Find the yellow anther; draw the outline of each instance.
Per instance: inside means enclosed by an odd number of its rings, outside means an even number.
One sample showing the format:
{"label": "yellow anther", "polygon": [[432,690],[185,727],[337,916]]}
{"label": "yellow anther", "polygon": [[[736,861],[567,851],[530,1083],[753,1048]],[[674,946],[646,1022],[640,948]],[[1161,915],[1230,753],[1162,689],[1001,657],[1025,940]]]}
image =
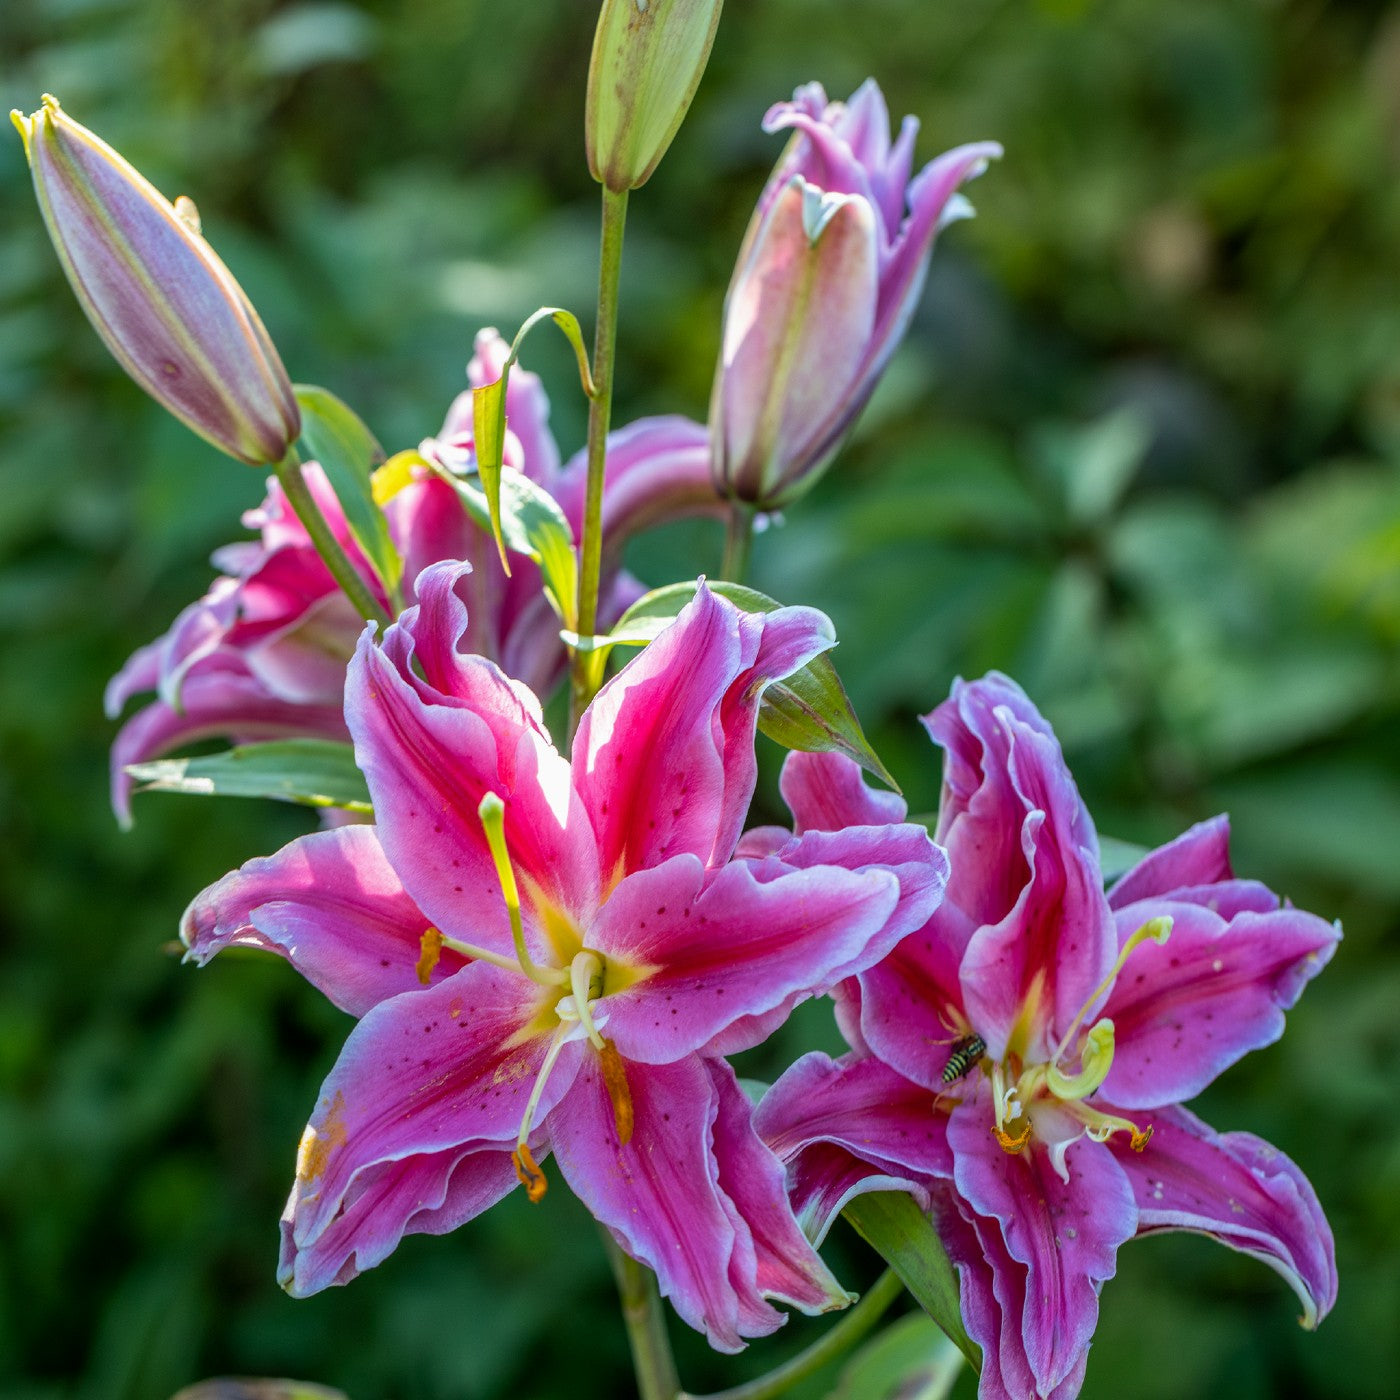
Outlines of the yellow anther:
{"label": "yellow anther", "polygon": [[1144,1130],[1133,1129],[1130,1141],[1131,1150],[1139,1153],[1143,1151],[1151,1138],[1155,1129],[1150,1125]]}
{"label": "yellow anther", "polygon": [[612,1104],[619,1145],[624,1147],[630,1142],[634,1128],[634,1110],[626,1073],[625,1063],[612,1041],[605,1041],[600,1052],[601,1066],[605,1084]]}
{"label": "yellow anther", "polygon": [[440,958],[443,946],[443,936],[437,928],[429,926],[420,937],[420,956],[416,966],[417,978],[421,985],[427,986]]}
{"label": "yellow anther", "polygon": [[1031,1132],[1031,1126],[1028,1122],[1019,1136],[1013,1137],[1000,1127],[993,1127],[994,1135],[999,1144],[1008,1154],[1015,1155],[1020,1153],[1028,1142]]}
{"label": "yellow anther", "polygon": [[528,1199],[533,1203],[538,1203],[547,1192],[547,1179],[525,1143],[520,1143],[512,1153],[512,1160],[517,1177],[526,1190]]}

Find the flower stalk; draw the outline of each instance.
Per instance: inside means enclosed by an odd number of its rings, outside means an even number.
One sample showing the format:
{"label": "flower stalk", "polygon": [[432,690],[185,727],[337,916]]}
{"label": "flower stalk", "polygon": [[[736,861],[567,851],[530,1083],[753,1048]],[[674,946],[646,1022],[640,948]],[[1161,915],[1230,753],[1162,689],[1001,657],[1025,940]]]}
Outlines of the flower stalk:
{"label": "flower stalk", "polygon": [[[606,444],[611,418],[620,273],[628,193],[602,189],[602,225],[598,297],[592,371],[594,391],[590,404],[587,444],[587,479],[579,567],[579,614],[577,630],[584,637],[592,636],[596,628],[602,556],[602,511]],[[573,733],[602,679],[597,656],[577,651],[573,658],[571,689],[570,729]]]}
{"label": "flower stalk", "polygon": [[330,573],[355,609],[367,620],[386,627],[390,620],[346,555],[305,481],[298,452],[293,448],[272,468],[290,504]]}
{"label": "flower stalk", "polygon": [[617,1286],[639,1391],[639,1400],[681,1400],[682,1393],[665,1325],[665,1319],[655,1277],[652,1272],[623,1252],[605,1231],[604,1241]]}

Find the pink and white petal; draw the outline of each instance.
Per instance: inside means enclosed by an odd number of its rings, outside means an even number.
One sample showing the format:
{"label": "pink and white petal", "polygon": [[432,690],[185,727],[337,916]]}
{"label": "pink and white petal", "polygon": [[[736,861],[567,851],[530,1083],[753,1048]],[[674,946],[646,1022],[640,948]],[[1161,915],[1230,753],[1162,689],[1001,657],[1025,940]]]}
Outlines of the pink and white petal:
{"label": "pink and white petal", "polygon": [[371,1167],[356,1178],[338,1214],[320,1234],[300,1248],[295,1241],[294,1223],[299,1207],[301,1183],[295,1185],[282,1218],[278,1281],[294,1298],[308,1297],[330,1286],[342,1285],[386,1259],[406,1234],[446,1234],[496,1204],[518,1184],[509,1150],[494,1142],[411,1156]]}
{"label": "pink and white petal", "polygon": [[753,1122],[762,1139],[790,1166],[794,1205],[805,1227],[820,1241],[837,1214],[852,1197],[867,1191],[909,1190],[927,1202],[930,1182],[953,1175],[953,1159],[946,1140],[946,1118],[935,1111],[933,1096],[879,1061],[849,1056],[837,1061],[815,1051],[802,1057],[782,1075],[763,1098]]}
{"label": "pink and white petal", "polygon": [[[992,1058],[1002,1058],[1012,1029],[1029,1013],[1028,1060],[1045,1059],[1111,971],[1118,949],[1117,932],[1102,887],[1095,837],[1056,740],[999,706],[996,714],[1007,735],[1006,765],[1017,801],[1024,814],[1020,822],[1025,878],[1007,914],[997,922],[980,927],[969,940],[960,971],[968,1018],[987,1042]],[[957,852],[949,850],[956,871]]]}
{"label": "pink and white petal", "polygon": [[837,831],[854,826],[880,826],[904,822],[908,806],[899,794],[869,787],[859,766],[853,760],[841,754],[792,752],[785,759],[780,780],[781,793],[794,818],[794,830],[799,835],[811,831]]}
{"label": "pink and white petal", "polygon": [[178,712],[162,701],[154,701],[131,716],[118,733],[111,750],[111,799],[114,810],[123,826],[131,825],[130,798],[134,784],[124,767],[157,758],[187,744],[214,737],[225,737],[241,741],[312,737],[343,739],[348,736],[340,706],[295,704],[271,695],[262,683],[242,669],[241,662],[230,662],[237,670],[225,665],[187,677],[182,690],[183,709]]}
{"label": "pink and white petal", "polygon": [[602,998],[608,1017],[608,1033],[625,1059],[663,1065],[700,1049],[743,1018],[758,1017],[830,989],[851,967],[860,966],[891,915],[899,895],[896,877],[884,870],[853,872],[833,867],[796,871],[777,862],[732,862],[708,877],[697,857],[687,854],[629,876],[619,884],[589,931],[589,944],[619,969],[642,974],[630,986]]}
{"label": "pink and white petal", "polygon": [[[992,1134],[992,1110],[985,1089],[952,1110],[946,1134],[955,1159],[954,1186],[972,1213],[998,1226],[1008,1257],[1027,1269],[1019,1336],[1039,1395],[1048,1395],[1073,1374],[1090,1344],[1097,1319],[1099,1289],[1115,1273],[1117,1248],[1135,1233],[1139,1214],[1127,1176],[1106,1146],[1085,1139],[1070,1145],[1064,1157],[1070,1180],[1062,1182],[1047,1151],[1034,1141],[1018,1155],[1005,1152]],[[1018,1325],[1007,1309],[1014,1298],[1000,1295],[1004,1332]]]}
{"label": "pink and white petal", "polygon": [[[509,922],[496,869],[477,811],[488,791],[504,799],[506,840],[528,915],[544,901],[580,916],[592,911],[598,876],[591,829],[570,785],[568,765],[555,750],[534,709],[495,665],[479,657],[446,654],[437,612],[427,603],[420,606],[421,627],[411,608],[389,632],[382,650],[366,634],[349,669],[345,715],[369,786],[385,851],[416,903],[443,932],[501,950],[510,946]],[[451,667],[451,692],[433,692],[411,671],[414,635],[424,635],[432,669]],[[434,570],[419,577],[420,596]]]}
{"label": "pink and white petal", "polygon": [[1211,885],[1234,878],[1229,857],[1229,818],[1223,814],[1196,824],[1167,844],[1151,852],[1123,875],[1109,890],[1109,903],[1116,909],[1146,898],[1172,896],[1173,892],[1186,887]]}
{"label": "pink and white petal", "polygon": [[104,689],[103,707],[105,716],[110,720],[116,719],[129,700],[136,695],[155,691],[160,683],[163,656],[167,637],[163,636],[135,650]]}
{"label": "pink and white petal", "polygon": [[574,783],[594,823],[605,886],[630,871],[657,865],[672,856],[691,853],[707,865],[728,860],[738,839],[757,776],[753,750],[759,699],[768,681],[783,677],[832,644],[827,618],[808,609],[784,609],[762,616],[746,614],[702,585],[674,623],[604,686],[585,713],[574,743]]}
{"label": "pink and white petal", "polygon": [[1139,1235],[1174,1230],[1196,1231],[1260,1260],[1284,1278],[1304,1306],[1303,1326],[1315,1327],[1335,1303],[1338,1283],[1332,1232],[1312,1187],[1298,1167],[1280,1151],[1255,1136],[1242,1132],[1218,1133],[1181,1106],[1168,1106],[1153,1113],[1153,1138],[1141,1154],[1114,1140],[1111,1147],[1134,1191],[1139,1211]]}
{"label": "pink and white petal", "polygon": [[1197,905],[1154,899],[1120,909],[1116,916],[1124,938],[1151,917],[1172,917],[1172,932],[1164,945],[1147,940],[1131,952],[1103,1008],[1115,1024],[1115,1054],[1102,1094],[1132,1109],[1149,1108],[1191,1099],[1245,1053],[1276,1041],[1284,1030],[1284,1012],[1295,1004],[1307,982],[1328,962],[1341,936],[1338,928],[1315,916],[1290,907],[1263,914],[1244,912],[1229,922]]}
{"label": "pink and white petal", "polygon": [[[479,962],[426,989],[390,999],[371,1009],[352,1031],[324,1085],[300,1148],[292,1239],[298,1251],[311,1247],[335,1220],[361,1176],[391,1162],[494,1141],[508,1150],[516,1136],[550,1041],[538,989],[522,977]],[[566,1043],[546,1082],[535,1120],[540,1123],[570,1086],[581,1060],[578,1040]]]}
{"label": "pink and white petal", "polygon": [[273,695],[298,704],[342,705],[346,670],[365,622],[343,593],[330,594],[306,607],[289,627],[244,650],[244,658],[249,669]]}
{"label": "pink and white petal", "polygon": [[937,1093],[942,1087],[941,1076],[953,1043],[967,1026],[960,975],[961,956],[975,928],[968,915],[945,898],[929,922],[896,945],[887,958],[860,975],[859,1036],[878,1056],[910,1079]]}
{"label": "pink and white petal", "polygon": [[693,1055],[669,1065],[625,1065],[633,1113],[633,1135],[625,1145],[619,1142],[613,1106],[596,1055],[588,1055],[571,1089],[550,1115],[548,1130],[556,1161],[572,1190],[627,1254],[654,1270],[660,1290],[687,1324],[704,1333],[715,1350],[733,1353],[744,1347],[740,1304],[728,1273],[737,1233],[720,1191],[712,1141],[719,1099],[703,1060]]}
{"label": "pink and white petal", "polygon": [[718,1098],[718,1112],[713,1131],[713,1148],[721,1195],[731,1203],[736,1242],[729,1269],[730,1280],[750,1320],[745,1328],[746,1335],[759,1335],[773,1311],[763,1300],[773,1297],[811,1316],[846,1307],[853,1299],[838,1283],[801,1230],[788,1199],[783,1165],[755,1131],[753,1110],[732,1069],[722,1060],[707,1057],[703,1060]]}
{"label": "pink and white petal", "polygon": [[750,829],[742,835],[734,853],[734,859],[763,860],[774,855],[793,840],[793,833],[786,828],[775,826],[765,826]]}
{"label": "pink and white petal", "polygon": [[[384,855],[373,827],[358,824],[300,837],[271,857],[253,859],[198,895],[185,911],[179,931],[189,959],[202,966],[227,946],[254,947],[281,955],[341,1009],[357,1017],[387,998],[422,987],[417,972],[422,937],[429,923],[406,893]],[[464,965],[459,955],[444,949],[430,976],[438,982]]]}

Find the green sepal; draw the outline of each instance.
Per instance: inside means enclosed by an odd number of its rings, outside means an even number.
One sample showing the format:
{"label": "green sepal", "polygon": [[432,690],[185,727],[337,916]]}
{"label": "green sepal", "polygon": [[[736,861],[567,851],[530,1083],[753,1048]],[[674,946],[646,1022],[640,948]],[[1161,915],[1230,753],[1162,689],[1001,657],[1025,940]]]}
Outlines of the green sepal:
{"label": "green sepal", "polygon": [[963,1358],[955,1343],[938,1328],[931,1318],[919,1312],[903,1317],[871,1339],[846,1364],[825,1400],[946,1400],[963,1366]]}
{"label": "green sepal", "polygon": [[369,429],[349,407],[329,391],[315,386],[297,385],[293,389],[303,417],[299,449],[304,459],[319,462],[342,508],[351,533],[378,576],[392,602],[398,604],[403,563],[390,536],[386,516],[374,500],[371,483],[372,472],[384,461],[385,453]]}
{"label": "green sepal", "polygon": [[[577,559],[571,527],[560,506],[546,490],[513,468],[503,468],[498,477],[496,518],[499,522],[498,542],[515,552],[524,555],[540,566],[546,597],[567,628],[577,624]],[[492,512],[483,479],[480,484],[440,470],[438,474],[456,489],[468,515],[484,530],[493,530]]]}
{"label": "green sepal", "polygon": [[248,744],[207,756],[159,760],[129,765],[124,770],[140,784],[136,791],[160,791],[207,795],[266,798],[318,808],[332,807],[362,814],[372,813],[369,791],[363,775],[356,765],[351,744],[325,739],[293,739]]}
{"label": "green sepal", "polygon": [[933,1224],[910,1196],[901,1192],[877,1192],[857,1196],[841,1212],[848,1222],[886,1261],[931,1318],[952,1341],[978,1374],[982,1368],[980,1350],[967,1334],[960,1314],[958,1278]]}
{"label": "green sepal", "polygon": [[[897,792],[899,787],[865,736],[829,655],[819,655],[784,680],[772,682],[763,692],[757,727],[766,735],[790,751],[843,753]],[[586,638],[566,633],[563,638],[575,651],[604,654],[616,645],[644,646],[661,634],[695,595],[696,585],[686,581],[654,590],[638,600],[606,635]],[[756,590],[726,581],[710,582],[710,590],[748,613],[772,613],[783,605]]]}

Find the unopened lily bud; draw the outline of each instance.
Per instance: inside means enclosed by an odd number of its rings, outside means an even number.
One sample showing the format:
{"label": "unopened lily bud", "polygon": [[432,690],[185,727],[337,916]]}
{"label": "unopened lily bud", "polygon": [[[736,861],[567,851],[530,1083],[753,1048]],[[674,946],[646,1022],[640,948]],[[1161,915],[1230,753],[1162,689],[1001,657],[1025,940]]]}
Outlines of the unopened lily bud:
{"label": "unopened lily bud", "polygon": [[972,211],[957,189],[1001,152],[988,141],[951,150],[911,178],[916,120],[906,118],[897,140],[892,140],[888,112],[879,88],[870,80],[847,103],[829,102],[821,86],[813,83],[767,113],[765,130],[793,129],[795,134],[763,192],[750,224],[726,298],[721,353],[711,404],[710,428],[716,486],[729,498],[766,510],[789,504],[815,482],[864,406],[909,323],[921,289],[934,239],[944,225]]}
{"label": "unopened lily bud", "polygon": [[194,203],[181,197],[173,206],[119,154],[63,112],[55,99],[46,95],[41,108],[30,117],[11,113],[25,145],[42,214],[66,274],[89,320],[129,375],[169,411],[216,446],[246,463],[260,466],[280,461],[300,433],[300,413],[283,365],[255,310],[220,258],[200,234]]}
{"label": "unopened lily bud", "polygon": [[639,186],[649,178],[672,141],[690,105],[706,65],[720,17],[723,0],[604,0],[592,53],[587,94],[586,139],[590,169],[595,178],[616,194]]}

